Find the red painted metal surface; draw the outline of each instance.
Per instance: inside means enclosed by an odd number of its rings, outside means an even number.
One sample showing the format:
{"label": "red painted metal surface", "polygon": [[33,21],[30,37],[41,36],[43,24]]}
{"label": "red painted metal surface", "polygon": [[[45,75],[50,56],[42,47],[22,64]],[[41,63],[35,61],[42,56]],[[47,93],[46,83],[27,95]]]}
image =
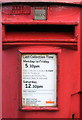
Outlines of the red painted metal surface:
{"label": "red painted metal surface", "polygon": [[[63,6],[59,6],[55,5],[56,6],[50,6],[46,9],[48,9],[47,12],[47,20],[42,21],[44,20],[37,21],[39,20],[33,20],[34,16],[34,9],[35,5],[34,7],[30,7],[31,11],[31,13],[26,15],[25,14],[21,16],[22,15],[9,15],[10,7],[8,9],[8,6],[4,7],[6,6],[3,7],[2,11],[4,15],[2,19],[3,24],[57,24],[55,25],[59,24],[57,25],[63,24],[65,25],[66,24],[70,25],[73,24],[71,25],[76,24],[76,26],[79,22],[79,18],[78,17],[80,13],[79,14],[79,9],[77,6],[75,10],[75,7],[71,7],[67,6],[68,7]],[[27,7],[29,6],[27,5],[26,5]],[[17,10],[18,12],[20,11],[18,10]],[[69,12],[68,10],[69,8]],[[46,8],[46,5],[45,6]]]}
{"label": "red painted metal surface", "polygon": [[[1,38],[0,43],[0,118],[2,118],[2,24],[0,23],[0,40]],[[2,10],[0,6],[0,21],[1,23],[2,17],[2,15],[1,10]]]}
{"label": "red painted metal surface", "polygon": [[[74,114],[76,119],[80,117],[80,97],[79,93],[80,89],[80,43],[81,40],[80,35],[80,9],[79,7],[63,6],[55,5],[57,6],[48,6],[48,9],[47,20],[33,20],[33,8],[31,5],[31,13],[28,15],[17,15],[15,12],[15,15],[8,15],[3,13],[3,18],[2,22],[3,26],[3,92],[4,90],[3,99],[3,117],[6,118],[72,118],[73,113]],[[58,77],[58,94],[57,92],[58,98],[58,107],[50,108],[42,108],[38,107],[35,109],[32,107],[31,109],[27,108],[20,109],[20,103],[21,99],[20,97],[21,89],[20,85],[21,81],[20,75],[21,77],[21,64],[20,60],[21,56],[19,55],[19,51],[21,51],[25,53],[49,53],[59,52],[58,64],[59,68],[57,73]],[[46,31],[45,28],[47,27],[44,27],[43,31],[38,31],[40,29],[36,29],[37,24],[38,25],[48,26],[55,25],[59,26],[59,27],[53,31]],[[22,26],[20,25],[31,26],[28,28],[32,27],[32,29],[35,29],[35,32],[30,29],[30,31],[28,31],[29,29],[25,31],[16,30],[18,23],[21,28]],[[70,26],[69,30],[65,28],[69,28],[66,26]],[[4,7],[3,5],[3,9],[5,9]],[[13,26],[15,26],[14,30]],[[27,111],[30,110],[30,112]]]}
{"label": "red painted metal surface", "polygon": [[[82,73],[82,34],[80,34],[81,36],[80,49],[80,66],[81,64],[80,68],[81,72],[80,70],[80,78],[81,76],[80,81],[80,107],[81,105],[80,110],[80,117],[82,120],[82,75],[81,77]],[[81,21],[80,26],[81,28],[80,33],[82,30],[82,9],[81,7],[80,16],[81,16],[80,19]]]}

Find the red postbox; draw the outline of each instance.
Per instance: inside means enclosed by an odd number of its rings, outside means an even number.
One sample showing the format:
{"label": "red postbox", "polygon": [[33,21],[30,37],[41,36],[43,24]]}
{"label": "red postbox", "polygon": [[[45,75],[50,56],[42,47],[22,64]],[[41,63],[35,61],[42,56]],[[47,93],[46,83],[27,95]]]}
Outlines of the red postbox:
{"label": "red postbox", "polygon": [[47,2],[43,4],[44,3],[32,3],[26,2],[28,3],[12,4],[3,4],[2,11],[2,18],[3,36],[2,34],[3,40],[3,96],[3,118],[74,118],[80,118],[80,94],[79,96],[80,90],[80,39],[81,41],[80,34],[80,10],[79,5],[73,4],[69,4],[51,3]]}

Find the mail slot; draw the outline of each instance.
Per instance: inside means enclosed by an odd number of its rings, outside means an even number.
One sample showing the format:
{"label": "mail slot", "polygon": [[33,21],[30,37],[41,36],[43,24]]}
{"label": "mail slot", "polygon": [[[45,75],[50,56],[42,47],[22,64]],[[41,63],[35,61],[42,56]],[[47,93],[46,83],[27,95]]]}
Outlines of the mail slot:
{"label": "mail slot", "polygon": [[3,99],[3,118],[72,118],[72,119],[76,118],[80,118],[80,95],[78,94],[80,90],[80,33],[80,10],[79,6],[74,5],[70,4],[54,4],[46,3],[44,4],[36,2],[37,3],[24,3],[16,4],[18,3],[7,4],[3,4],[2,11],[2,27],[3,29],[2,34],[3,40],[2,38],[3,50],[3,92],[4,90]]}

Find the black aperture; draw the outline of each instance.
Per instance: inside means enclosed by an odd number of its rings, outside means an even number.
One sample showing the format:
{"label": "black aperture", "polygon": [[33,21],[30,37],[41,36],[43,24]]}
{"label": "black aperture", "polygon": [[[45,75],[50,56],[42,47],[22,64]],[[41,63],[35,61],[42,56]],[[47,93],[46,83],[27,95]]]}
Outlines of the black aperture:
{"label": "black aperture", "polygon": [[16,32],[14,31],[18,32],[16,31],[21,32],[70,32],[74,34],[74,30],[75,26],[73,25],[6,25],[5,28],[6,32]]}

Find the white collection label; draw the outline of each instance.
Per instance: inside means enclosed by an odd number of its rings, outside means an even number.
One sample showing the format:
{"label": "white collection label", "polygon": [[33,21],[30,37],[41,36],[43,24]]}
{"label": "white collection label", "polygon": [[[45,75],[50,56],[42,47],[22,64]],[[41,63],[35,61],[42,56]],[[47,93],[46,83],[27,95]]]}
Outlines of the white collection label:
{"label": "white collection label", "polygon": [[57,80],[56,76],[57,78],[57,55],[55,54],[23,54],[22,57],[22,106],[56,106],[56,96],[57,98],[56,91],[57,87],[56,82]]}

